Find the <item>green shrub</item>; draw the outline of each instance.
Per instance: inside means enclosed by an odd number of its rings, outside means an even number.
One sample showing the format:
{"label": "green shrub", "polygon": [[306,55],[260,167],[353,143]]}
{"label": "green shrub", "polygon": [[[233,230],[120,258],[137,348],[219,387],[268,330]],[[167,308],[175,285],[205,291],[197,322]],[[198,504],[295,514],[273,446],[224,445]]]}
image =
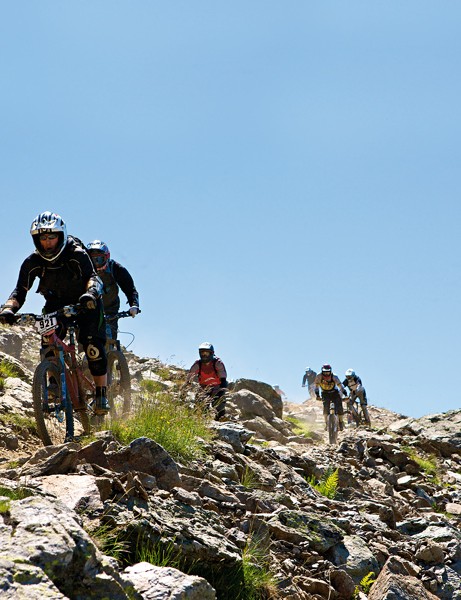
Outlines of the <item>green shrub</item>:
{"label": "green shrub", "polygon": [[362,592],[366,594],[370,592],[371,587],[376,580],[374,572],[370,572],[365,576],[363,577],[359,584],[355,588],[352,600],[357,600],[359,597],[359,593]]}

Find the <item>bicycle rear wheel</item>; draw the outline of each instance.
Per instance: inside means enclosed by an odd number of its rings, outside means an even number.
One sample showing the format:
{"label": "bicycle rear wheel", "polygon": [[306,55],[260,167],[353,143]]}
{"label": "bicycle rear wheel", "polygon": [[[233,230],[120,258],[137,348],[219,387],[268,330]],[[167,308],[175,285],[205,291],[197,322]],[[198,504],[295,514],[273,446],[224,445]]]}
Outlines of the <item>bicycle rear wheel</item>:
{"label": "bicycle rear wheel", "polygon": [[337,415],[331,412],[328,416],[328,429],[329,443],[333,445],[337,444],[339,424],[339,420]]}
{"label": "bicycle rear wheel", "polygon": [[110,412],[111,416],[121,416],[130,412],[131,404],[131,378],[127,362],[123,352],[116,350],[110,350],[107,355],[108,362],[107,377],[107,395],[110,406]]}
{"label": "bicycle rear wheel", "polygon": [[361,409],[362,413],[362,419],[364,420],[365,424],[367,427],[371,427],[371,421],[368,409],[367,410],[367,406],[363,405],[362,405]]}
{"label": "bicycle rear wheel", "polygon": [[46,359],[37,366],[34,373],[32,389],[35,418],[39,435],[45,446],[63,444],[68,438],[73,436],[73,410],[71,402],[63,400],[60,367]]}

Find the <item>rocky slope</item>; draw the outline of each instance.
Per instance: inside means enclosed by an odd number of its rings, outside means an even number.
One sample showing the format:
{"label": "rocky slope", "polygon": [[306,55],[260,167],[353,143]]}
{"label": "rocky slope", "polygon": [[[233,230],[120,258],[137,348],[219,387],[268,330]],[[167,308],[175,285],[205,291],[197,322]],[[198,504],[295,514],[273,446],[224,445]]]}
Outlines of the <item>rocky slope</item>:
{"label": "rocky slope", "polygon": [[[271,387],[261,382],[238,380],[232,389],[228,422],[214,422],[215,438],[207,447],[209,459],[180,465],[156,441],[141,437],[123,448],[109,432],[101,432],[91,444],[71,443],[56,447],[42,447],[27,419],[32,413],[30,379],[37,349],[25,330],[0,328],[0,359],[16,362],[21,378],[7,378],[0,399],[0,584],[2,598],[139,599],[237,600],[241,598],[283,598],[287,600],[353,599],[461,599],[461,459],[460,410],[412,420],[372,406],[373,430],[347,428],[336,448],[325,444],[320,407],[314,403],[283,405]],[[154,359],[142,359],[130,354],[130,366],[135,390],[141,379],[165,379],[165,366]],[[275,581],[258,595],[248,590],[242,564],[273,575]],[[325,497],[312,485],[337,469],[338,479],[335,498]],[[377,578],[366,596],[357,585],[372,571]],[[309,437],[295,433],[290,416],[308,425]],[[139,560],[139,545],[150,550]],[[173,380],[181,370],[169,367]],[[247,560],[250,547],[260,550]]]}

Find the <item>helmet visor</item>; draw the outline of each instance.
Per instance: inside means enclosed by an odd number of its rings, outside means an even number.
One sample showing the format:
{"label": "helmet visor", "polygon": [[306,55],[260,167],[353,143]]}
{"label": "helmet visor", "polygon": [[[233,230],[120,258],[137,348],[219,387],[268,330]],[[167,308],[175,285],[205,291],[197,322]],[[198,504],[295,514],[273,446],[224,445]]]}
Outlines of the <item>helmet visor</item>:
{"label": "helmet visor", "polygon": [[90,256],[94,265],[99,268],[104,266],[107,260],[105,255],[103,254],[96,254],[92,253]]}

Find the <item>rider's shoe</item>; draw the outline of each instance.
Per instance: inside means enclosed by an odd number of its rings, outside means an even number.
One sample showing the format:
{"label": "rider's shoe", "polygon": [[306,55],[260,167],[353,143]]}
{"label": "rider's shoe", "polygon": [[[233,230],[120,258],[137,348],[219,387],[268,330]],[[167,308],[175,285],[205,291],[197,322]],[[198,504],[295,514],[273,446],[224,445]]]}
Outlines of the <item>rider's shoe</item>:
{"label": "rider's shoe", "polygon": [[100,415],[104,415],[108,413],[110,409],[109,403],[106,397],[98,397],[96,398],[95,399],[95,408],[94,410],[95,414]]}
{"label": "rider's shoe", "polygon": [[100,415],[104,415],[108,413],[110,409],[110,405],[106,397],[106,387],[96,387],[96,392],[94,406],[94,410],[95,414]]}

